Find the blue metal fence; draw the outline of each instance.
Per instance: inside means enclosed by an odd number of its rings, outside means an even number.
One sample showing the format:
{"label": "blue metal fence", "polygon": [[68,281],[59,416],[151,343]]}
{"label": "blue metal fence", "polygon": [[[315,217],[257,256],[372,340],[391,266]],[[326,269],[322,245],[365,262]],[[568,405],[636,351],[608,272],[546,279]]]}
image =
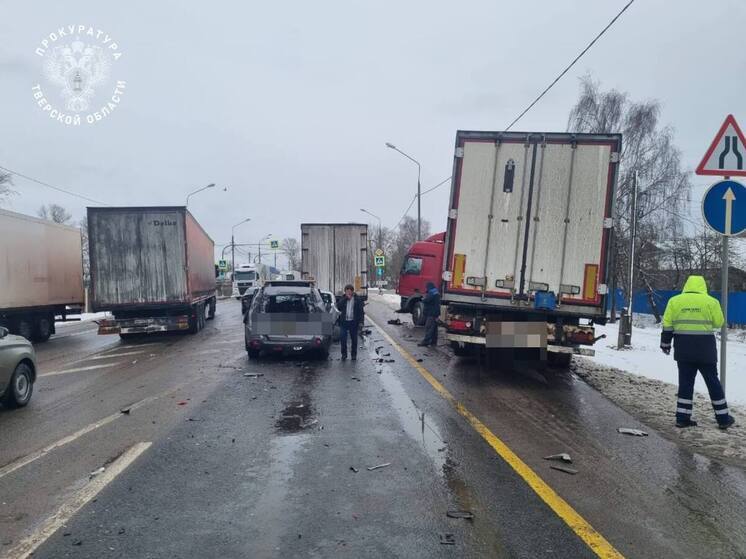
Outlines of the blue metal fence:
{"label": "blue metal fence", "polygon": [[[732,325],[742,325],[746,324],[746,292],[731,292],[728,296],[728,322]],[[648,314],[654,314],[646,291],[639,291],[634,293],[633,302],[633,313]],[[669,290],[653,290],[653,299],[660,314],[662,315],[670,298],[681,293],[681,291]],[[616,295],[616,307],[618,311],[627,306],[627,303],[622,289],[618,289]],[[721,301],[719,292],[709,292],[712,296]],[[610,297],[606,306],[610,308],[611,302]]]}

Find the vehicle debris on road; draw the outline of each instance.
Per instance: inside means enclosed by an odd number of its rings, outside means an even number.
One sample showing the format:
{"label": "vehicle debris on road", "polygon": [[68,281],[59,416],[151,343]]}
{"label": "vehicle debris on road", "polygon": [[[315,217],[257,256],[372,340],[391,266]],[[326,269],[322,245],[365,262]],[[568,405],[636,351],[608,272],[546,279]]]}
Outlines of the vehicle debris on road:
{"label": "vehicle debris on road", "polygon": [[263,377],[264,375],[264,373],[244,373],[244,375],[242,376],[249,378],[254,378]]}
{"label": "vehicle debris on road", "polygon": [[131,408],[129,407],[125,407],[120,409],[120,413],[127,415],[129,415],[131,411]]}
{"label": "vehicle debris on road", "polygon": [[638,429],[632,428],[619,427],[617,430],[620,434],[624,434],[634,436],[648,436],[648,433],[644,431]]}
{"label": "vehicle debris on road", "polygon": [[96,470],[90,473],[89,475],[89,479],[93,479],[95,477],[99,475],[105,471],[105,467],[101,467]]}
{"label": "vehicle debris on road", "polygon": [[474,514],[470,511],[450,510],[452,511],[447,511],[446,515],[451,518],[466,519],[470,520],[474,519]]}
{"label": "vehicle debris on road", "polygon": [[455,535],[451,533],[443,533],[441,534],[440,535],[440,544],[443,545],[455,545]]}
{"label": "vehicle debris on road", "polygon": [[359,469],[353,466],[349,466],[351,467],[349,469],[355,473],[358,473],[359,471]]}
{"label": "vehicle debris on road", "polygon": [[578,473],[578,470],[566,466],[551,464],[550,468],[569,474],[574,475]]}
{"label": "vehicle debris on road", "polygon": [[402,325],[402,323],[400,319],[398,318],[394,319],[391,319],[387,321],[388,324],[395,325]]}
{"label": "vehicle debris on road", "polygon": [[572,463],[572,459],[568,453],[558,453],[560,454],[555,454],[547,456],[544,457],[545,460],[553,460],[562,461],[568,463]]}
{"label": "vehicle debris on road", "polygon": [[374,466],[368,467],[367,468],[368,471],[372,471],[390,466],[392,464],[390,463],[385,463]]}

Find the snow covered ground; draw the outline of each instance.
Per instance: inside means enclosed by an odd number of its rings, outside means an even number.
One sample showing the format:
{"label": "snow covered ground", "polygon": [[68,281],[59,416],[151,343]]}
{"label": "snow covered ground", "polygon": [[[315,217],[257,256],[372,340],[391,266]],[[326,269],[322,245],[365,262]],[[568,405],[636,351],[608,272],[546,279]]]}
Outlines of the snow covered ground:
{"label": "snow covered ground", "polygon": [[[667,356],[659,349],[661,326],[655,324],[652,315],[636,315],[633,326],[632,349],[616,350],[618,331],[618,323],[604,326],[596,326],[596,335],[606,334],[607,338],[598,341],[595,345],[596,356],[589,359],[597,363],[624,370],[637,375],[677,385],[678,381],[677,367],[672,355]],[[726,376],[726,396],[731,403],[746,404],[746,371],[743,366],[746,362],[746,331],[734,330],[729,333],[727,349],[728,354]],[[706,385],[699,374],[694,389],[707,395]]]}

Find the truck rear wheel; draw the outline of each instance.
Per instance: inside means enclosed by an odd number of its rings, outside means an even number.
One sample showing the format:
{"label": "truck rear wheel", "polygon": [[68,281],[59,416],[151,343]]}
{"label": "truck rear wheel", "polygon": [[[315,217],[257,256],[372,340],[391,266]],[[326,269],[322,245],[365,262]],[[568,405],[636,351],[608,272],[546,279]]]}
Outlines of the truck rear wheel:
{"label": "truck rear wheel", "polygon": [[47,341],[50,337],[52,333],[52,322],[50,316],[42,316],[36,321],[35,326],[34,341],[42,342]]}
{"label": "truck rear wheel", "polygon": [[216,314],[216,298],[214,297],[209,300],[209,312],[207,317],[208,321],[214,319]]}
{"label": "truck rear wheel", "polygon": [[424,326],[426,320],[424,314],[424,305],[422,301],[418,299],[412,306],[411,314],[414,325],[419,326]]}
{"label": "truck rear wheel", "polygon": [[32,321],[24,318],[21,318],[16,321],[14,333],[27,339],[28,340],[32,340],[34,336],[34,329]]}

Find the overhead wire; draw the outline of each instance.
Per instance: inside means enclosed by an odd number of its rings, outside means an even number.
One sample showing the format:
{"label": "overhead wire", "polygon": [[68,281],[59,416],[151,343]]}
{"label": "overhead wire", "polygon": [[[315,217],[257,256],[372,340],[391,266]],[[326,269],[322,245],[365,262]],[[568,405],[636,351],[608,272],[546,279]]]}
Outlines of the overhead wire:
{"label": "overhead wire", "polygon": [[14,170],[1,166],[0,169],[9,173],[13,176],[17,176],[38,184],[62,193],[96,204],[107,206],[110,205],[106,203],[69,190],[32,177]]}
{"label": "overhead wire", "polygon": [[550,90],[580,59],[621,16],[633,3],[636,0],[630,0],[614,17],[595,37],[571,62],[524,110],[503,130],[507,132]]}

